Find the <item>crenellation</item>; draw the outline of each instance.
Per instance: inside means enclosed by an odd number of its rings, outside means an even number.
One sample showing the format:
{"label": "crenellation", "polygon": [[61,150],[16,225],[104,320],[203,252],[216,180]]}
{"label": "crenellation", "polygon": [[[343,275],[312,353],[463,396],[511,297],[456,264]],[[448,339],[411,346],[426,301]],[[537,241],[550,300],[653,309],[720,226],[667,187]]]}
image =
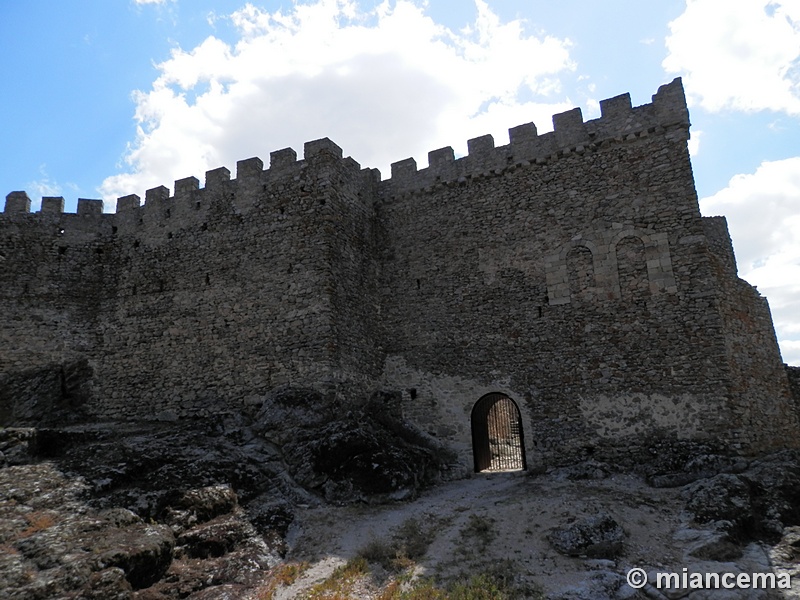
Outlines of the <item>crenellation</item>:
{"label": "crenellation", "polygon": [[600,101],[601,119],[608,120],[616,120],[628,117],[632,110],[631,98],[629,92],[618,96]]}
{"label": "crenellation", "polygon": [[4,210],[5,213],[30,213],[31,205],[31,201],[26,192],[24,191],[15,191],[9,193],[6,197],[6,202]]}
{"label": "crenellation", "polygon": [[[302,161],[291,147],[271,152],[268,170],[258,157],[238,161],[235,180],[225,166],[206,172],[204,188],[194,176],[175,180],[173,198],[165,185],[117,199],[117,213],[103,214],[101,200],[79,200],[78,214],[63,214],[63,198],[44,197],[40,214],[32,215],[26,192],[11,192],[0,220],[0,301],[9,317],[0,322],[0,365],[56,364],[74,356],[87,361],[94,373],[86,412],[96,418],[134,418],[167,410],[184,419],[214,411],[233,412],[284,384],[330,389],[341,399],[365,397],[379,388],[416,390],[404,399],[404,414],[411,423],[457,451],[466,469],[471,469],[470,410],[484,393],[503,392],[519,403],[532,464],[554,465],[582,457],[586,447],[602,451],[640,446],[660,438],[721,439],[744,453],[800,443],[800,423],[790,401],[767,306],[756,290],[737,277],[725,219],[700,217],[686,142],[689,123],[680,79],[660,88],[651,104],[633,108],[627,93],[601,102],[601,117],[584,122],[579,108],[554,116],[554,131],[540,135],[532,122],[509,128],[509,143],[496,147],[491,134],[468,140],[468,154],[457,159],[451,146],[430,151],[425,169],[410,158],[391,164],[391,178],[382,181],[378,169],[364,168],[327,137],[305,143]],[[755,424],[747,415],[766,412],[781,417]],[[684,407],[694,407],[689,419],[681,418]]]}
{"label": "crenellation", "polygon": [[297,154],[295,150],[291,148],[285,148],[270,153],[270,171],[280,171],[295,166],[297,162]]}
{"label": "crenellation", "polygon": [[631,107],[630,94],[624,94],[601,101],[601,117],[584,122],[580,108],[575,108],[553,116],[554,131],[538,135],[535,124],[527,123],[509,129],[509,145],[496,147],[488,142],[491,136],[481,136],[468,141],[468,155],[454,161],[454,166],[448,165],[442,173],[435,172],[440,167],[411,171],[405,161],[398,162],[398,178],[393,167],[391,178],[383,183],[394,194],[430,187],[432,181],[448,182],[461,178],[502,174],[510,160],[517,165],[524,163],[542,165],[574,153],[582,153],[608,142],[622,143],[635,141],[650,134],[667,132],[669,141],[681,142],[687,139],[689,122],[681,80],[677,77],[672,83],[662,86],[653,98],[653,103],[637,107]]}
{"label": "crenellation", "polygon": [[342,159],[341,162],[342,166],[347,170],[351,172],[361,172],[361,167],[360,163],[350,156],[349,156]]}
{"label": "crenellation", "polygon": [[552,120],[554,128],[555,137],[560,148],[568,148],[576,145],[588,139],[586,128],[582,116],[581,108],[577,107],[567,111],[553,115]]}
{"label": "crenellation", "polygon": [[193,176],[191,176],[174,181],[175,198],[188,196],[193,192],[199,190],[199,179]]}
{"label": "crenellation", "polygon": [[157,187],[146,190],[145,197],[145,208],[149,203],[164,202],[170,200],[170,190],[165,186],[162,185]]}
{"label": "crenellation", "polygon": [[417,173],[417,164],[414,158],[408,158],[391,164],[391,178],[395,184],[410,180],[413,175]]}
{"label": "crenellation", "polygon": [[103,208],[104,204],[102,199],[89,199],[79,198],[77,205],[77,214],[85,216],[94,216],[103,214]]}
{"label": "crenellation", "polygon": [[338,159],[343,159],[343,152],[341,148],[327,137],[307,142],[304,145],[304,160],[311,161],[318,157],[332,157]]}
{"label": "crenellation", "polygon": [[116,213],[131,211],[137,209],[141,206],[141,199],[138,195],[134,194],[130,194],[117,199],[116,208]]}
{"label": "crenellation", "polygon": [[440,149],[430,151],[428,154],[428,164],[430,169],[444,169],[451,166],[455,160],[454,151],[452,147],[448,146]]}
{"label": "crenellation", "polygon": [[259,157],[254,157],[248,159],[237,161],[236,166],[237,166],[236,177],[237,182],[241,185],[246,180],[251,180],[260,179],[263,172],[263,162]]}
{"label": "crenellation", "polygon": [[229,169],[225,167],[219,167],[205,172],[205,185],[204,189],[209,190],[214,190],[214,191],[223,189],[231,180],[231,173]]}
{"label": "crenellation", "polygon": [[50,214],[60,214],[64,212],[64,197],[43,197],[40,212]]}
{"label": "crenellation", "polygon": [[660,86],[657,92],[652,98],[652,105],[657,123],[663,127],[677,124],[689,128],[689,115],[682,83],[680,78],[676,78],[673,82]]}
{"label": "crenellation", "polygon": [[508,129],[510,144],[514,146],[522,144],[528,144],[536,142],[538,137],[537,127],[533,122],[519,125]]}
{"label": "crenellation", "polygon": [[467,140],[468,154],[471,157],[480,159],[491,153],[495,149],[495,145],[493,135],[488,134]]}
{"label": "crenellation", "polygon": [[361,179],[365,188],[375,195],[377,194],[377,190],[381,180],[381,174],[378,168],[362,168],[360,172],[361,174]]}

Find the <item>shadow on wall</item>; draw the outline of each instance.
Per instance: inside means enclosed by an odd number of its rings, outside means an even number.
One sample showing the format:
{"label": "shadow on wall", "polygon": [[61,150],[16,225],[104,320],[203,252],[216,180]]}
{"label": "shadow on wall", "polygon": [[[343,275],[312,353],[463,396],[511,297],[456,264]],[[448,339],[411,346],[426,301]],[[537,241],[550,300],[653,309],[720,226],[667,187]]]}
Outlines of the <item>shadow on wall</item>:
{"label": "shadow on wall", "polygon": [[90,400],[93,369],[84,357],[58,364],[54,363],[43,367],[5,373],[0,373],[0,426],[26,426],[73,422],[84,417],[82,407]]}

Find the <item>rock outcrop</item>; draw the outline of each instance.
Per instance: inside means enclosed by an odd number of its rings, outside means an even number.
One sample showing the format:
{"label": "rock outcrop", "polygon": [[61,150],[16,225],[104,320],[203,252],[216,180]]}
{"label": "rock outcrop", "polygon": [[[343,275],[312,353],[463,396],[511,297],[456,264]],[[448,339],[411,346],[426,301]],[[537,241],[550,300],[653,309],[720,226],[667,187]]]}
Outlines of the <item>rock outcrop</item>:
{"label": "rock outcrop", "polygon": [[[297,505],[362,502],[374,503],[414,497],[422,487],[441,479],[449,456],[408,426],[380,409],[381,394],[359,408],[343,411],[330,399],[312,391],[283,388],[268,396],[254,422],[240,416],[208,420],[78,424],[71,426],[0,430],[0,510],[0,555],[0,597],[41,600],[54,597],[139,599],[237,597],[257,584],[263,573],[277,564],[287,549],[285,539]],[[33,381],[49,381],[48,377],[26,379],[34,394]],[[218,588],[221,596],[208,595]]]}

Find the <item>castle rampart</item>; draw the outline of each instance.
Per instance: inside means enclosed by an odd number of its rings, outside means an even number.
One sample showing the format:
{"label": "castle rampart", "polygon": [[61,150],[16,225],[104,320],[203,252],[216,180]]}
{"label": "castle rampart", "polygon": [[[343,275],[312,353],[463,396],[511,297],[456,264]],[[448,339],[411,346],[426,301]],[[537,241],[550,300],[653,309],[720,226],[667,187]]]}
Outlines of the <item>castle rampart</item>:
{"label": "castle rampart", "polygon": [[[584,122],[578,108],[553,117],[554,131],[540,135],[532,122],[509,129],[509,144],[496,147],[491,135],[468,140],[468,155],[457,159],[451,147],[430,151],[426,169],[409,159],[394,163],[385,181],[375,169],[364,169],[327,138],[305,143],[303,160],[290,147],[270,153],[268,169],[259,157],[238,161],[234,178],[225,166],[206,172],[204,183],[192,176],[147,191],[117,199],[116,213],[103,213],[100,200],[79,200],[77,214],[65,214],[63,198],[44,198],[37,214],[25,192],[11,192],[0,220],[0,294],[6,313],[0,324],[0,374],[83,360],[91,368],[90,395],[83,408],[95,418],[180,418],[246,410],[278,385],[300,385],[328,389],[353,402],[381,386],[404,390],[402,412],[414,425],[456,450],[470,465],[470,410],[482,395],[499,391],[513,399],[521,411],[528,462],[553,464],[604,449],[636,447],[660,436],[712,440],[744,453],[797,444],[798,425],[765,299],[739,278],[724,219],[700,217],[688,152],[689,119],[680,79],[660,88],[650,104],[633,108],[627,93],[601,102],[601,117]],[[27,419],[0,393],[8,423]]]}

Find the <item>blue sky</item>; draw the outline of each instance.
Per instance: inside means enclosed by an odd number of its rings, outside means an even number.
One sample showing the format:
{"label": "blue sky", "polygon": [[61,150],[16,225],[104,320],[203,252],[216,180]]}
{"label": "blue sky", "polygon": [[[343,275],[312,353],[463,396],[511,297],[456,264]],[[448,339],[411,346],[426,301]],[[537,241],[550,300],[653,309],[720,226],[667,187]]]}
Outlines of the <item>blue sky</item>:
{"label": "blue sky", "polygon": [[67,211],[74,211],[78,197],[105,198],[107,211],[114,210],[116,197],[166,184],[223,165],[234,171],[235,161],[290,146],[301,152],[304,141],[328,136],[363,165],[378,167],[387,177],[390,163],[412,155],[424,167],[428,150],[448,145],[464,154],[467,139],[492,132],[498,145],[507,142],[507,128],[533,120],[541,132],[552,129],[551,115],[580,105],[585,119],[599,117],[599,100],[630,91],[634,105],[647,103],[660,85],[682,75],[690,107],[694,174],[703,213],[727,215],[741,274],[769,298],[785,362],[800,364],[800,0],[595,0],[359,1],[251,2],[224,0],[75,0],[0,2],[0,117],[5,141],[0,150],[0,206],[9,191],[27,190],[37,211],[42,196],[64,195]]}

